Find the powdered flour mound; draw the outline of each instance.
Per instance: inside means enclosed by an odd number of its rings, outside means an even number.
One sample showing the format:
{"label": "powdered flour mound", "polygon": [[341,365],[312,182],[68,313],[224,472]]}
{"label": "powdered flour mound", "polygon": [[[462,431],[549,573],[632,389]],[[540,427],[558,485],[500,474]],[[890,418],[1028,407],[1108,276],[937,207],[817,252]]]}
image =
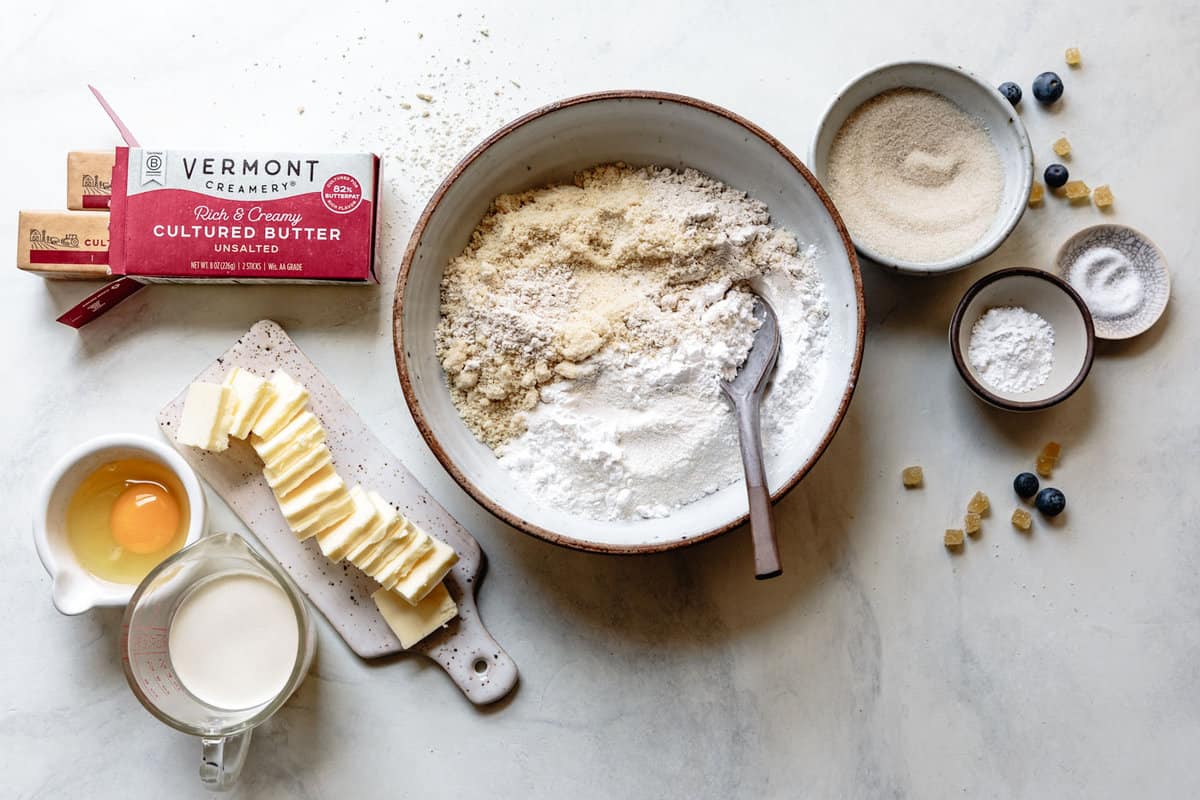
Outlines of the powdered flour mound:
{"label": "powdered flour mound", "polygon": [[776,306],[785,343],[764,412],[764,438],[771,453],[812,396],[823,359],[828,314],[823,289],[809,253],[800,250],[793,235],[770,226],[766,206],[698,172],[610,165],[586,171],[574,183],[496,199],[464,254],[449,265],[444,281],[439,351],[455,403],[473,432],[495,449],[518,483],[547,504],[598,519],[662,516],[737,479],[741,471],[734,420],[717,382],[734,374],[751,346],[756,326],[747,284],[768,296]]}

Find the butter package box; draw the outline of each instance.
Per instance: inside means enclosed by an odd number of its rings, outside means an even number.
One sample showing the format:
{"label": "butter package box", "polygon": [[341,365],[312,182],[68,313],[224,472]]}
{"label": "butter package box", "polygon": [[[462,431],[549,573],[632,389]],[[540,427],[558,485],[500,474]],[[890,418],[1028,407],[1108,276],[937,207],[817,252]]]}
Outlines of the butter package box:
{"label": "butter package box", "polygon": [[107,210],[110,206],[112,173],[115,161],[115,153],[112,149],[103,151],[73,151],[67,154],[67,199],[66,208],[74,210]]}
{"label": "butter package box", "polygon": [[49,278],[78,279],[106,279],[109,275],[109,213],[97,211],[55,211],[21,210],[19,214],[17,240],[17,268]]}
{"label": "butter package box", "polygon": [[377,283],[373,261],[380,159],[372,154],[315,154],[272,152],[225,152],[118,147],[115,154],[112,181],[110,267],[113,275],[133,277],[142,282]]}

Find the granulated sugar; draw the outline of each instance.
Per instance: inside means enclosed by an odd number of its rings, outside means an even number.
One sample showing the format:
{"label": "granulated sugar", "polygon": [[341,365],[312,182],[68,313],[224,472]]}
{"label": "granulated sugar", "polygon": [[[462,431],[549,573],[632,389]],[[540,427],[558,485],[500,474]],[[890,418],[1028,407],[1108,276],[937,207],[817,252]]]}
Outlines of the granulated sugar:
{"label": "granulated sugar", "polygon": [[919,263],[931,263],[955,257],[977,243],[987,232],[996,216],[1005,180],[998,152],[983,124],[942,95],[926,90],[903,88],[879,94],[855,110],[838,131],[829,153],[826,186],[854,239],[883,255]]}
{"label": "granulated sugar", "polygon": [[1053,368],[1054,329],[1043,317],[1022,307],[993,307],[984,313],[972,327],[968,351],[968,360],[983,382],[993,389],[1008,393],[1022,393],[1030,391],[1044,384]]}
{"label": "granulated sugar", "polygon": [[663,516],[738,479],[741,472],[734,421],[717,381],[733,375],[751,346],[756,325],[747,284],[774,301],[784,344],[764,410],[763,432],[768,454],[777,453],[812,397],[822,372],[829,313],[811,252],[801,250],[792,234],[770,226],[766,205],[697,172],[609,165],[582,173],[574,184],[497,198],[462,257],[449,264],[443,283],[439,352],[456,406],[477,437],[493,447],[518,484],[549,506],[599,519]]}

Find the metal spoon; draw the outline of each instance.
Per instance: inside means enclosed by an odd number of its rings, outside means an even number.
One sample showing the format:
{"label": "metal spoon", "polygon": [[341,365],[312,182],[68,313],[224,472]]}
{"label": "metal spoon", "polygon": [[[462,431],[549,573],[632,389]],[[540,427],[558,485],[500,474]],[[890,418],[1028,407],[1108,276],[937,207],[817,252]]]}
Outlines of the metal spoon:
{"label": "metal spoon", "polygon": [[774,527],[770,495],[766,485],[760,429],[760,404],[769,378],[775,367],[779,350],[780,336],[776,314],[764,298],[755,294],[754,317],[763,319],[747,357],[732,380],[721,380],[720,385],[733,406],[738,423],[739,439],[748,495],[750,523],[754,552],[756,578],[762,580],[776,577],[782,573]]}

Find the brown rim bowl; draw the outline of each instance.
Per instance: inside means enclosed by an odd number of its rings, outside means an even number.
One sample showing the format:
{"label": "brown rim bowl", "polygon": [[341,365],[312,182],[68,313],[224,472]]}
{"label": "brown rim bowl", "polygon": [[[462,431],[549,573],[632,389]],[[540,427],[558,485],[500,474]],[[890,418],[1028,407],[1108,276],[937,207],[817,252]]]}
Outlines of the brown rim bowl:
{"label": "brown rim bowl", "polygon": [[[1095,333],[1092,318],[1084,301],[1066,282],[1051,273],[1029,268],[1009,268],[992,273],[975,282],[966,292],[954,312],[949,329],[950,350],[957,370],[970,389],[984,401],[999,408],[1012,411],[1036,411],[1054,406],[1072,395],[1083,383],[1092,368],[1095,344]],[[1042,316],[1054,329],[1053,365],[1044,383],[1028,391],[1019,393],[1006,392],[987,384],[968,357],[972,329],[981,316],[992,307],[1021,307]]]}
{"label": "brown rim bowl", "polygon": [[568,180],[580,170],[607,162],[696,168],[769,204],[773,223],[791,230],[802,244],[815,246],[815,262],[825,284],[830,324],[821,383],[794,434],[766,464],[773,499],[778,499],[798,483],[825,450],[844,417],[857,380],[863,350],[865,311],[859,266],[849,237],[828,196],[805,166],[775,138],[738,115],[697,99],[652,91],[609,91],[565,99],[528,113],[496,131],[472,151],[449,173],[420,216],[405,251],[395,293],[393,327],[396,363],[404,396],[421,436],[457,483],[492,514],[520,531],[553,543],[591,552],[650,554],[709,539],[738,526],[746,520],[746,496],[739,481],[657,520],[595,521],[545,506],[518,488],[492,452],[472,435],[454,408],[436,352],[435,335],[440,313],[440,284],[446,263],[460,254],[495,196]]}

